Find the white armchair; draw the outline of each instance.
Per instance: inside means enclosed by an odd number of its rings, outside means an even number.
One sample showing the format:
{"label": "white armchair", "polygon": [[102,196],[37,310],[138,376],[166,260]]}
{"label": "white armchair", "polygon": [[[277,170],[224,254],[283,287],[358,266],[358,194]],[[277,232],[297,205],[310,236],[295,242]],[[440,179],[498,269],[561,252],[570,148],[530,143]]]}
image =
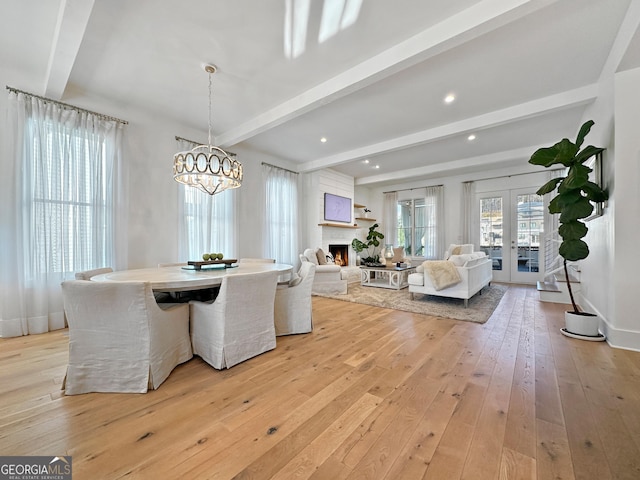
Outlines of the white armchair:
{"label": "white armchair", "polygon": [[317,253],[317,249],[307,248],[300,256],[301,263],[308,262],[316,265],[314,280],[312,289],[312,293],[337,294],[346,294],[347,290],[348,280],[342,276],[342,269],[339,265],[331,264],[319,264]]}
{"label": "white armchair", "polygon": [[212,302],[189,301],[191,316],[191,335],[193,352],[215,368],[220,369],[227,368],[272,349],[276,347],[274,316],[275,293],[278,275],[276,270],[256,273],[229,273],[224,276],[217,298]]}
{"label": "white armchair", "polygon": [[189,334],[189,309],[187,304],[179,305],[164,304],[162,309],[156,302],[149,283],[135,282],[101,283],[81,280],[62,282],[64,307],[69,327],[69,362],[63,386],[66,395],[97,392],[145,393],[150,388],[157,389],[176,366],[193,358]]}
{"label": "white armchair", "polygon": [[312,301],[311,296],[316,266],[310,262],[303,262],[298,274],[288,284],[282,285],[278,285],[276,292],[274,317],[276,336],[304,333],[308,333],[312,331]]}

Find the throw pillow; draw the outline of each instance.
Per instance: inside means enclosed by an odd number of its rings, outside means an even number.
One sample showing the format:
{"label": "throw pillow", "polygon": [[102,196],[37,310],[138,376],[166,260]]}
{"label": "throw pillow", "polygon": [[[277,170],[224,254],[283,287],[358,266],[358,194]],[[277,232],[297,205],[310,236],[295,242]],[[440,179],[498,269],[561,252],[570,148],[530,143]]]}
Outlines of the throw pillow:
{"label": "throw pillow", "polygon": [[320,248],[319,247],[316,251],[317,261],[318,259],[318,265],[325,265],[327,264],[325,252]]}
{"label": "throw pillow", "polygon": [[289,282],[289,286],[292,287],[297,285],[301,283],[303,279],[299,274],[294,272],[294,273],[291,274],[291,278]]}
{"label": "throw pillow", "polygon": [[462,252],[462,246],[458,245],[451,250],[450,255],[452,256],[456,255],[460,255]]}
{"label": "throw pillow", "polygon": [[461,247],[460,254],[472,254],[474,251],[474,245],[472,244],[464,244],[459,247]]}
{"label": "throw pillow", "polygon": [[404,261],[404,247],[393,247],[394,255],[391,261],[392,263],[396,263]]}
{"label": "throw pillow", "polygon": [[463,257],[465,257],[462,255],[451,255],[448,260],[454,264],[456,266],[463,266],[466,261]]}

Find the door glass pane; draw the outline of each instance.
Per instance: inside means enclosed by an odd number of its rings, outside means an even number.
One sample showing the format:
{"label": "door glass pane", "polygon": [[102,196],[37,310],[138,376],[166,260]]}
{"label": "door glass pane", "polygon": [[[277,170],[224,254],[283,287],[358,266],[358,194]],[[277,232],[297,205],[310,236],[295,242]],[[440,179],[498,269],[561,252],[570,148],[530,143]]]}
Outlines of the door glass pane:
{"label": "door glass pane", "polygon": [[493,197],[491,198],[484,198],[480,200],[480,249],[486,253],[492,260],[493,270],[502,270],[503,244],[502,242],[503,238],[503,206],[501,197]]}
{"label": "door glass pane", "polygon": [[534,194],[517,195],[517,238],[516,242],[518,258],[518,272],[538,272],[539,266],[539,256],[540,238],[543,231],[543,202],[541,196]]}
{"label": "door glass pane", "polygon": [[424,198],[414,199],[415,226],[414,231],[414,242],[413,240],[414,249],[413,256],[425,256],[425,237],[428,224]]}
{"label": "door glass pane", "polygon": [[404,246],[406,256],[411,256],[412,254],[412,202],[409,200],[398,202],[397,211],[398,218],[397,239],[397,246]]}

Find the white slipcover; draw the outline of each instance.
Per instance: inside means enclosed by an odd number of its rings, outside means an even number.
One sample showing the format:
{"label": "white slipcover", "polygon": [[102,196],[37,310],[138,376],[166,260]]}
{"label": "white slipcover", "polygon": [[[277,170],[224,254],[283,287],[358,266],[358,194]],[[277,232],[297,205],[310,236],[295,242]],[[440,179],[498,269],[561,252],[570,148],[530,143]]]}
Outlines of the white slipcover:
{"label": "white slipcover", "polygon": [[242,274],[229,272],[223,279],[217,298],[212,302],[190,301],[191,333],[193,352],[215,368],[219,369],[228,368],[243,361],[275,348],[274,306],[276,285],[279,272],[275,271]]}
{"label": "white slipcover", "polygon": [[269,258],[241,258],[238,263],[240,264],[255,263],[275,263],[275,259]]}
{"label": "white slipcover", "polygon": [[177,365],[193,358],[189,335],[189,310],[187,304],[158,306],[149,283],[135,282],[102,283],[80,280],[62,282],[64,306],[69,326],[69,363],[63,388],[67,395],[94,392],[145,393],[148,388],[156,389]]}
{"label": "white slipcover", "polygon": [[110,273],[113,272],[113,269],[109,267],[104,267],[106,268],[101,268],[79,272],[75,272],[75,280],[90,280],[94,276],[106,273]]}
{"label": "white slipcover", "polygon": [[312,331],[312,303],[311,296],[316,268],[316,266],[310,262],[303,262],[298,273],[302,280],[299,284],[291,286],[289,284],[279,285],[276,291],[275,304],[275,324],[276,336],[292,334],[307,333]]}

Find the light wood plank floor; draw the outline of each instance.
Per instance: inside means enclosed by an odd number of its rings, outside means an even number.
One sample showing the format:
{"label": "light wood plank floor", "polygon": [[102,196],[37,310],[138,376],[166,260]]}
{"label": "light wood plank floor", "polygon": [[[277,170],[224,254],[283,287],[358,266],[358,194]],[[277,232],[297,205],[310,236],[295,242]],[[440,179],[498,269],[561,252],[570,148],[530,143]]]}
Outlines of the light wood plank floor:
{"label": "light wood plank floor", "polygon": [[73,455],[74,479],[286,479],[301,478],[324,479],[640,479],[640,353],[611,349],[607,344],[569,339],[559,334],[565,306],[541,303],[532,287],[511,286],[490,320],[483,325],[437,318],[314,297],[315,331],[311,334],[278,338],[278,348],[226,371],[216,371],[197,357],[176,369],[159,389],[145,394],[90,394],[66,397],[59,390],[66,369],[68,341],[66,330],[13,339],[0,339],[0,455]]}

